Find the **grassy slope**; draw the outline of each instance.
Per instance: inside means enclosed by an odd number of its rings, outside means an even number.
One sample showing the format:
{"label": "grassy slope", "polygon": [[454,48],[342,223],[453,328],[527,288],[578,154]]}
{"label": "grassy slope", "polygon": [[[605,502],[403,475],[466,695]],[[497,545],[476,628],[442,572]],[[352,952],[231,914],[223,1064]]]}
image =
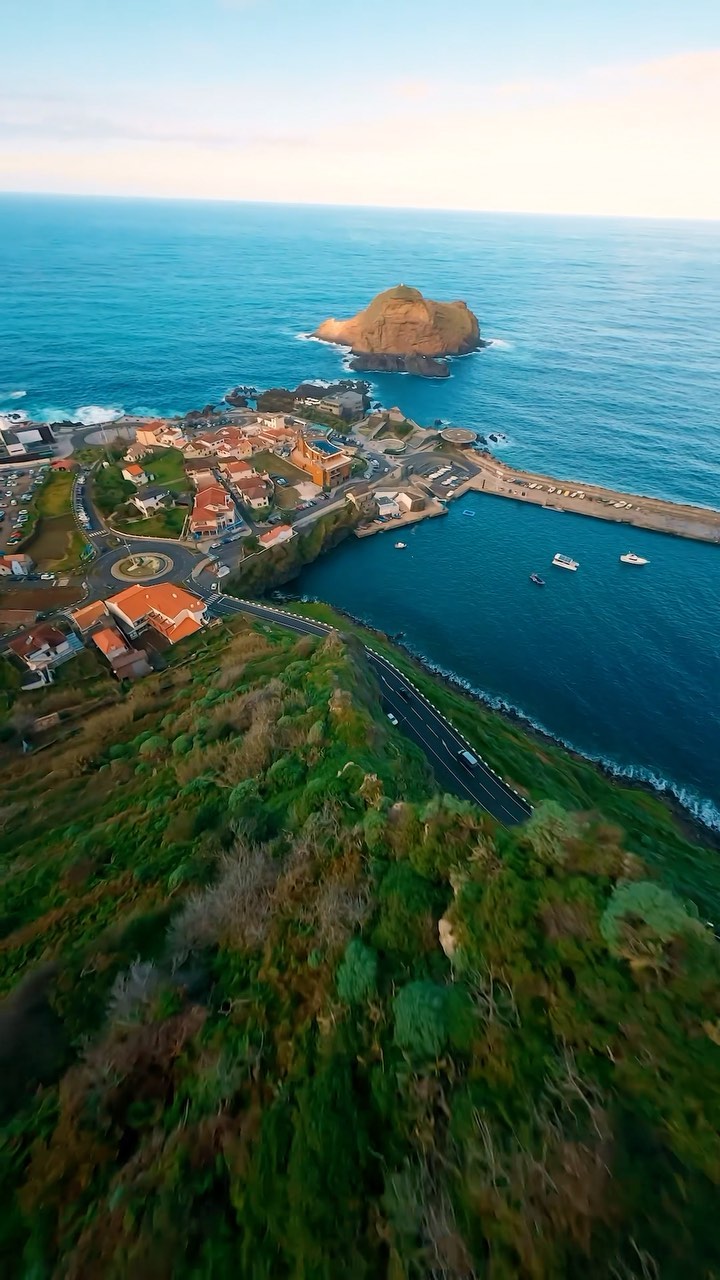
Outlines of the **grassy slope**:
{"label": "grassy slope", "polygon": [[[0,1254],[6,1275],[312,1278],[359,1277],[407,1280],[433,1275],[530,1280],[551,1276],[715,1275],[720,1265],[713,1215],[720,1172],[720,972],[713,938],[672,899],[653,899],[642,864],[608,822],[542,811],[530,826],[506,833],[469,806],[436,797],[423,757],[382,716],[376,686],[354,639],[323,641],[233,619],[170,652],[168,668],[125,693],[92,666],[42,697],[62,714],[60,742],[30,757],[0,742],[8,798],[1,816],[0,988],[11,995],[0,1010],[4,1142],[0,1152]],[[453,967],[438,944],[438,919],[445,914],[457,949]],[[641,885],[633,916],[618,916],[629,882]]]}

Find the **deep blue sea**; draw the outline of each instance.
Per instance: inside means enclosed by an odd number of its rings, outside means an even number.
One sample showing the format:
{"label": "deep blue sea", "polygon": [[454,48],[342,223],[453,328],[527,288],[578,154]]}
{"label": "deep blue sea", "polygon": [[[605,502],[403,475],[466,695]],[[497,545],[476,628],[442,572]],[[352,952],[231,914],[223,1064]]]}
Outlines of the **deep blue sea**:
{"label": "deep blue sea", "polygon": [[[380,399],[427,423],[438,418],[508,435],[507,461],[680,500],[720,506],[720,225],[683,223],[175,202],[62,199],[0,196],[0,413],[18,409],[33,417],[99,419],[112,410],[176,413],[218,399],[230,385],[248,382],[263,387],[343,375],[342,353],[302,337],[327,315],[350,315],[380,289],[403,281],[439,298],[463,297],[479,316],[490,349],[455,362],[447,382],[383,375],[374,382]],[[306,572],[301,586],[391,632],[403,631],[412,649],[493,699],[515,707],[550,732],[617,769],[670,786],[694,812],[720,828],[720,549],[476,496],[409,534],[407,552],[396,552],[388,535],[345,546]],[[577,575],[552,570],[548,563],[558,549],[582,562]],[[617,555],[630,548],[652,561],[643,571],[620,567]],[[549,580],[542,591],[528,584],[531,569]]]}

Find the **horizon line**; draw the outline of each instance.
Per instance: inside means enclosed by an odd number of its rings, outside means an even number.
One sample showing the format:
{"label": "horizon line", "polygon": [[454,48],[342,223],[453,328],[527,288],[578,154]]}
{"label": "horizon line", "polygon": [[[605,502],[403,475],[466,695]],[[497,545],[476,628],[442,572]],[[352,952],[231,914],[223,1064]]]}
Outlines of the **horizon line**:
{"label": "horizon line", "polygon": [[132,193],[84,192],[68,192],[0,189],[0,197],[70,200],[84,200],[211,205],[234,205],[287,208],[367,210],[369,211],[512,217],[575,218],[619,221],[623,220],[686,223],[720,223],[720,217],[700,214],[661,214],[622,212],[610,213],[606,212],[515,209],[501,209],[423,205],[408,205],[337,202],[322,202],[295,200],[253,199],[218,196],[153,195]]}

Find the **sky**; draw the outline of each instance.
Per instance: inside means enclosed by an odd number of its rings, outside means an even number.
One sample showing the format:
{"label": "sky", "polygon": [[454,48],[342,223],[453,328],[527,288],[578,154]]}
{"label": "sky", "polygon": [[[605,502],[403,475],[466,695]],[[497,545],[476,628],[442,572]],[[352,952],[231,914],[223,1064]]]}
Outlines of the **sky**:
{"label": "sky", "polygon": [[432,0],[106,0],[0,0],[0,191],[195,198],[630,216],[720,218],[720,0],[519,0],[489,4],[463,0],[444,5]]}

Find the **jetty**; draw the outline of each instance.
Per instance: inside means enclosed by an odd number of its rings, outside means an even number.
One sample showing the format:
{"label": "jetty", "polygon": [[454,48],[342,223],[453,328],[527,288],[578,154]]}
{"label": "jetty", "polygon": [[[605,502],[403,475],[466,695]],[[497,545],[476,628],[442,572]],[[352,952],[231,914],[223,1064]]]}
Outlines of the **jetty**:
{"label": "jetty", "polygon": [[639,494],[611,489],[601,485],[577,481],[559,480],[554,477],[508,466],[492,455],[486,453],[470,455],[463,453],[463,462],[472,464],[473,474],[454,490],[451,496],[457,498],[470,489],[553,510],[567,512],[696,540],[720,544],[720,510],[675,502]]}

